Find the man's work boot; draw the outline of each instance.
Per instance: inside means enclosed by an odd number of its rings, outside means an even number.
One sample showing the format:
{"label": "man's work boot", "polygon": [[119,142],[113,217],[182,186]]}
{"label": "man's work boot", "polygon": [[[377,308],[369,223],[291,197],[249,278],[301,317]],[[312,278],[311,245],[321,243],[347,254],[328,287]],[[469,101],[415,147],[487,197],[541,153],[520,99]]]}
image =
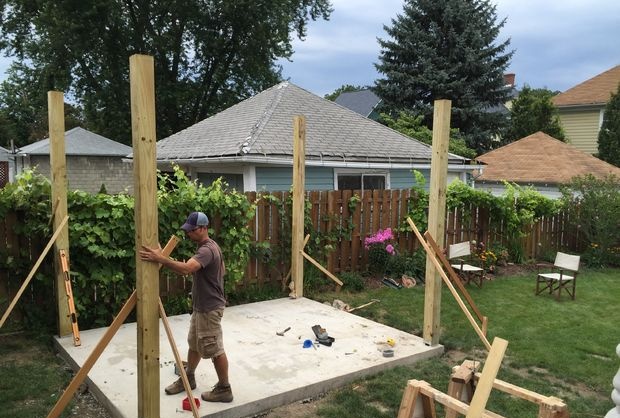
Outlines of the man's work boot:
{"label": "man's work boot", "polygon": [[222,386],[218,383],[213,387],[212,391],[202,393],[201,396],[202,399],[208,402],[233,402],[233,396],[232,391],[230,385]]}
{"label": "man's work boot", "polygon": [[[172,395],[177,394],[185,391],[181,376],[175,382],[165,388],[165,394]],[[191,373],[187,373],[187,377],[189,382],[190,387],[192,390],[196,388],[195,374]]]}

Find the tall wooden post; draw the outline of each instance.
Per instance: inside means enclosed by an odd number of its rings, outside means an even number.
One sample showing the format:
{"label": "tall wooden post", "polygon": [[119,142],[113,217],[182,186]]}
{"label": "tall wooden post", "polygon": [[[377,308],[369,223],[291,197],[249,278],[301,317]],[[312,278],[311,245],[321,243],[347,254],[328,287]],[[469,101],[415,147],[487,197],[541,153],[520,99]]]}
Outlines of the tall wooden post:
{"label": "tall wooden post", "polygon": [[292,230],[291,267],[292,281],[294,286],[292,296],[296,298],[303,297],[303,258],[302,254],[304,237],[304,220],[305,192],[304,188],[305,180],[305,118],[302,116],[295,116],[293,121],[294,129],[293,182],[292,223]]}
{"label": "tall wooden post", "polygon": [[[67,214],[67,185],[65,141],[64,104],[63,92],[57,91],[48,91],[48,115],[50,146],[51,196],[52,200],[51,205],[54,232],[55,232]],[[55,281],[58,317],[58,335],[61,337],[72,333],[72,324],[69,311],[65,282],[65,275],[62,268],[59,249],[65,249],[67,260],[69,264],[69,246],[68,223],[65,223],[55,242],[54,253]]]}
{"label": "tall wooden post", "polygon": [[154,57],[143,55],[131,55],[130,60],[130,84],[133,156],[134,163],[135,225],[136,260],[137,322],[138,414],[139,418],[160,418],[159,332],[159,266],[155,263],[142,261],[137,252],[143,246],[158,247],[158,209],[157,202],[155,106],[154,83]]}
{"label": "tall wooden post", "polygon": [[[450,126],[451,100],[436,100],[434,106],[431,172],[430,177],[430,185],[428,230],[440,248],[444,248],[444,243],[446,208],[448,153]],[[430,259],[431,255],[427,253],[426,267],[424,320],[423,337],[426,344],[437,345],[439,341],[441,297],[441,278],[434,264]]]}

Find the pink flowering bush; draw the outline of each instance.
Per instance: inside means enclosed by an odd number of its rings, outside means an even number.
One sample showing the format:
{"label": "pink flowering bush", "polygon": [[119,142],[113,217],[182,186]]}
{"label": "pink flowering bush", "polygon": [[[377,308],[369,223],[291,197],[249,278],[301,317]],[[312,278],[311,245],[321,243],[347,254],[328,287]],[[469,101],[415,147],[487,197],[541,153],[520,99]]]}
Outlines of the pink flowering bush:
{"label": "pink flowering bush", "polygon": [[386,228],[386,229],[378,231],[374,234],[365,238],[364,243],[365,248],[369,251],[369,270],[373,272],[384,272],[389,261],[390,256],[396,255],[396,249],[393,242],[394,236],[391,228]]}

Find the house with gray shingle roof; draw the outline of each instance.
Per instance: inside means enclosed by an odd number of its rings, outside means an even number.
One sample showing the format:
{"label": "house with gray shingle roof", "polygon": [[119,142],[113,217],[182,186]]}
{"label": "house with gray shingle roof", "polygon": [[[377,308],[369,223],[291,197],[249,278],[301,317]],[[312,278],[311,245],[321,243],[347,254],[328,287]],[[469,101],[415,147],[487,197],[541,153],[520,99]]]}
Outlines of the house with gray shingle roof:
{"label": "house with gray shingle roof", "polygon": [[341,93],[335,100],[336,103],[360,114],[365,117],[375,120],[378,120],[380,116],[378,110],[381,100],[376,94],[369,89],[368,89],[358,91]]}
{"label": "house with gray shingle roof", "polygon": [[567,141],[582,151],[592,154],[598,154],[598,136],[603,119],[606,106],[610,99],[612,93],[617,92],[620,87],[620,64],[581,83],[552,98],[552,102],[558,109],[560,121],[566,135]]}
{"label": "house with gray shingle roof", "polygon": [[614,166],[574,147],[540,131],[475,158],[486,165],[481,174],[475,177],[475,188],[489,191],[494,194],[499,195],[505,191],[504,181],[517,184],[521,186],[531,186],[547,197],[556,198],[561,196],[559,186],[570,182],[573,177],[591,174],[598,178],[603,178],[608,175],[612,174],[620,177],[620,168]]}
{"label": "house with gray shingle roof", "polygon": [[[69,190],[80,190],[95,193],[99,192],[103,186],[108,193],[131,192],[133,181],[133,164],[123,159],[132,152],[132,148],[82,128],[77,127],[65,132],[65,149],[68,186]],[[36,168],[37,172],[51,179],[50,168],[50,140],[47,138],[23,147],[16,151],[16,165],[18,173],[28,168]]]}
{"label": "house with gray shingle roof", "polygon": [[[415,182],[411,170],[416,169],[429,176],[431,157],[431,147],[404,135],[335,103],[315,95],[289,82],[282,82],[217,114],[159,141],[157,145],[157,162],[160,169],[167,172],[172,164],[177,164],[192,178],[206,184],[221,176],[233,187],[240,191],[276,191],[289,190],[292,184],[293,146],[293,118],[297,115],[304,115],[306,123],[305,163],[305,190],[408,188]],[[449,153],[449,179],[459,178],[465,180],[471,169],[468,159]]]}

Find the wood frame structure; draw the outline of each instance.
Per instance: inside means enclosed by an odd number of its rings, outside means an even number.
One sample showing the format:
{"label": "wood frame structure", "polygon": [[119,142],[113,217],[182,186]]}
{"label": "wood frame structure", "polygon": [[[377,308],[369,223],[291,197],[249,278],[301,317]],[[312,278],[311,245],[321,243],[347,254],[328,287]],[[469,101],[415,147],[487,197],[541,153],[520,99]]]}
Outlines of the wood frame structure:
{"label": "wood frame structure", "polygon": [[304,194],[305,182],[305,133],[306,125],[304,116],[295,116],[293,120],[294,145],[293,168],[292,230],[291,241],[291,263],[292,291],[290,296],[296,298],[303,297],[303,278],[304,272],[302,251],[303,253],[305,192]]}
{"label": "wood frame structure", "polygon": [[495,337],[476,391],[470,405],[432,388],[426,381],[410,380],[404,392],[397,418],[436,418],[435,402],[442,404],[449,410],[455,411],[466,416],[466,418],[478,418],[482,417],[499,418],[499,415],[484,410],[496,376],[499,369],[507,347],[508,341]]}
{"label": "wood frame structure", "polygon": [[[472,326],[487,349],[487,350],[491,350],[491,345],[486,337],[486,329],[484,332],[475,320],[463,302],[461,298],[448,277],[442,268],[437,258],[436,254],[423,237],[411,219],[407,217],[407,221],[423,247],[427,253],[427,257],[433,264],[443,280]],[[483,321],[483,325],[486,324],[487,321]]]}
{"label": "wood frame structure", "polygon": [[[492,387],[495,389],[520,399],[539,405],[538,418],[568,418],[569,414],[567,405],[560,399],[556,397],[543,395],[498,379],[494,379]],[[475,386],[483,374],[477,371],[481,363],[470,360],[466,360],[459,366],[455,366],[448,386],[448,395],[454,398],[467,402],[471,401]],[[446,414],[446,418],[456,418],[458,414],[453,410],[449,410]]]}

